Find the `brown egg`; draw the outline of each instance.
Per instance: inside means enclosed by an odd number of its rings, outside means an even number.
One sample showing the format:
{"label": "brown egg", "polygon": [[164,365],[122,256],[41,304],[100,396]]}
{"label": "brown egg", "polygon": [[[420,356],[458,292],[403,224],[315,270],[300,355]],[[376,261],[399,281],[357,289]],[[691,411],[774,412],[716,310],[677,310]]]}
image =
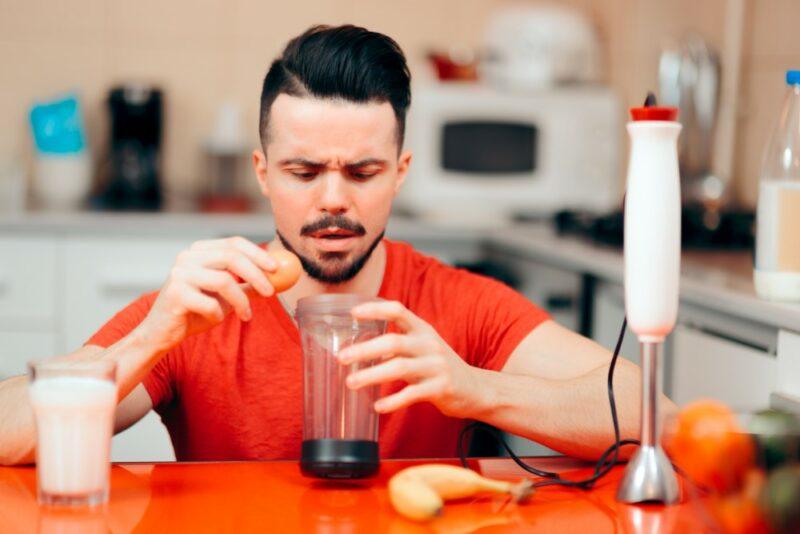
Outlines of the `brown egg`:
{"label": "brown egg", "polygon": [[274,251],[269,251],[270,256],[278,263],[278,267],[276,271],[271,273],[267,271],[265,274],[277,293],[283,292],[291,287],[296,283],[300,276],[302,271],[302,266],[297,256],[288,250],[279,249]]}

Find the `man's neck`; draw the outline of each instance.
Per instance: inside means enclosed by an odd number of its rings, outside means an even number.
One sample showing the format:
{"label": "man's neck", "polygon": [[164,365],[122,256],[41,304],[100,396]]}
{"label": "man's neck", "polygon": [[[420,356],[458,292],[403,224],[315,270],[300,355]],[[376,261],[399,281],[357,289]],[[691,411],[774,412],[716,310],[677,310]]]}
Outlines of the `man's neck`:
{"label": "man's neck", "polygon": [[[299,299],[304,297],[327,293],[354,293],[371,296],[376,296],[382,284],[386,263],[386,247],[382,240],[375,249],[363,267],[353,279],[340,284],[326,284],[313,279],[303,272],[297,283],[291,288],[280,294],[285,305],[294,310]],[[280,249],[284,248],[277,238],[268,244],[268,250]]]}

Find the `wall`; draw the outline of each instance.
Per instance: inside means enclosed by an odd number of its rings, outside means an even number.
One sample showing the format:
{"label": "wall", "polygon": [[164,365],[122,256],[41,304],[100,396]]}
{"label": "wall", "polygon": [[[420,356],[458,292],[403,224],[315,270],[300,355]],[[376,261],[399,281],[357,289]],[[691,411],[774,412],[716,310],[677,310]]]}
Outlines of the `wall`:
{"label": "wall", "polygon": [[785,71],[789,69],[800,69],[800,39],[797,32],[797,23],[800,19],[800,3],[796,0],[750,0],[745,35],[741,97],[737,143],[738,150],[736,166],[740,197],[748,204],[754,205],[757,199],[759,173],[764,149],[778,116],[786,92]]}
{"label": "wall", "polygon": [[[95,0],[0,0],[0,159],[21,158],[28,163],[31,151],[26,119],[28,104],[62,90],[77,87],[83,96],[88,131],[95,154],[101,154],[107,129],[104,99],[110,85],[130,79],[158,83],[166,90],[165,179],[172,195],[188,195],[204,177],[206,162],[199,147],[212,128],[217,107],[226,99],[241,104],[254,147],[257,141],[256,132],[259,86],[268,65],[287,40],[311,24],[353,22],[393,35],[406,51],[416,78],[427,76],[424,55],[430,46],[479,45],[486,19],[496,7],[512,3],[507,0],[343,0],[292,2],[244,0],[139,0],[135,2]],[[606,51],[607,81],[619,90],[627,106],[640,101],[647,89],[655,87],[655,67],[662,42],[671,36],[679,36],[690,27],[698,30],[717,46],[722,45],[724,0],[561,0],[589,12],[597,26]],[[800,65],[800,40],[794,39],[793,20],[800,18],[800,3],[795,0],[749,0],[735,177],[742,201],[753,204],[762,145],[776,114],[783,89],[780,72],[793,62]]]}

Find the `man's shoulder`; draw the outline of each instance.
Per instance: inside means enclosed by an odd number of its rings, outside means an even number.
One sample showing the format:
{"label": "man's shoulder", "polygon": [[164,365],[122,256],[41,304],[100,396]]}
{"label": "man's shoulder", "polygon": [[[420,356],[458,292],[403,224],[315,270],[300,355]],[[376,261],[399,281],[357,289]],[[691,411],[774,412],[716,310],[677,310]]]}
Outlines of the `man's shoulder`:
{"label": "man's shoulder", "polygon": [[408,243],[398,241],[386,240],[387,250],[387,266],[393,283],[412,286],[419,290],[429,290],[434,288],[446,293],[451,291],[460,292],[467,288],[471,293],[478,289],[502,285],[494,279],[472,272],[462,267],[450,265],[435,257],[418,250]]}
{"label": "man's shoulder", "polygon": [[464,270],[447,264],[436,257],[419,250],[407,242],[397,241],[386,239],[385,243],[387,247],[387,262],[390,269],[413,275],[417,275],[431,271],[444,275],[464,272]]}

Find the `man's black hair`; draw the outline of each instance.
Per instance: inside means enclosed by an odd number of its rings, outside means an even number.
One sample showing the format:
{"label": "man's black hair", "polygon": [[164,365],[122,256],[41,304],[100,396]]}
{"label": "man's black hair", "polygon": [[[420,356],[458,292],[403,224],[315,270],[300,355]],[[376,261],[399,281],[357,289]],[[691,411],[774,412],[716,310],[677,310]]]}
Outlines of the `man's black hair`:
{"label": "man's black hair", "polygon": [[266,145],[270,109],[277,96],[282,93],[294,96],[309,96],[326,99],[339,99],[360,103],[390,103],[398,122],[398,147],[402,146],[405,127],[405,116],[410,103],[410,75],[404,54],[397,43],[388,36],[353,25],[331,26],[319,25],[310,28],[289,42],[280,57],[273,62],[264,80],[261,94],[259,131],[263,145]]}

